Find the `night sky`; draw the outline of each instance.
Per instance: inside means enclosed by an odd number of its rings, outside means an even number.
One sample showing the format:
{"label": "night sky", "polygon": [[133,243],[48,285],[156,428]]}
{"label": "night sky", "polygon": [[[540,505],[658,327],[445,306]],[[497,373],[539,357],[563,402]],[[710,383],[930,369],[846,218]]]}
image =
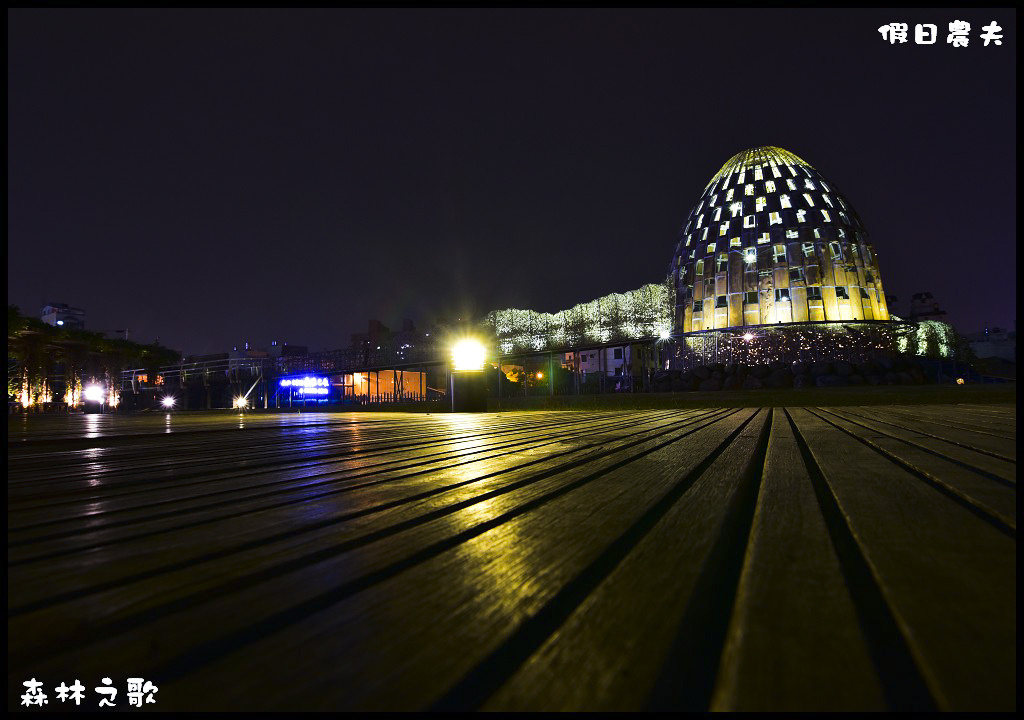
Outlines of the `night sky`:
{"label": "night sky", "polygon": [[[8,11],[8,301],[35,315],[46,301],[84,307],[89,330],[131,329],[130,340],[159,341],[188,353],[221,352],[246,340],[262,347],[274,339],[319,348],[342,347],[374,317],[391,326],[513,306],[552,311],[664,278],[681,224],[713,175],[736,151],[773,144],[797,153],[833,181],[868,226],[886,289],[906,312],[912,292],[930,290],[961,332],[1016,323],[1016,36],[1013,10],[879,9],[851,11],[271,11],[111,11],[17,10]],[[876,29],[889,22],[909,22],[911,42],[890,46]],[[972,23],[969,47],[946,45],[947,24],[956,19]],[[939,25],[938,44],[914,45],[914,23]],[[994,20],[1003,28],[1003,45],[982,46],[982,27]]]}

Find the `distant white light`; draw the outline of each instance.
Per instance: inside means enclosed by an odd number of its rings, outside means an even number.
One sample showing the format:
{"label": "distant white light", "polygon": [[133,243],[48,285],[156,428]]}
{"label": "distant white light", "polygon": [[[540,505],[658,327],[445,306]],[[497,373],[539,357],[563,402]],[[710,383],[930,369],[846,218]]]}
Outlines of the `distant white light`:
{"label": "distant white light", "polygon": [[749,333],[746,333],[742,336],[744,340],[748,342],[752,340],[754,338],[754,334],[747,332]]}
{"label": "distant white light", "polygon": [[486,351],[483,345],[479,341],[467,338],[460,341],[455,344],[452,349],[453,367],[454,371],[473,371],[482,369],[486,358]]}
{"label": "distant white light", "polygon": [[248,404],[247,398],[241,396],[237,396],[234,401],[234,407],[238,409],[245,409]]}
{"label": "distant white light", "polygon": [[58,326],[62,326],[64,325],[64,321],[62,320],[57,320],[56,323]]}
{"label": "distant white light", "polygon": [[670,338],[672,333],[668,330],[662,330],[660,333],[660,337],[662,340],[666,340]]}
{"label": "distant white light", "polygon": [[175,398],[172,396],[166,396],[162,398],[161,403],[164,407],[170,409],[175,405]]}
{"label": "distant white light", "polygon": [[89,402],[93,402],[102,403],[105,396],[105,391],[103,386],[94,384],[86,387],[83,392],[84,399]]}

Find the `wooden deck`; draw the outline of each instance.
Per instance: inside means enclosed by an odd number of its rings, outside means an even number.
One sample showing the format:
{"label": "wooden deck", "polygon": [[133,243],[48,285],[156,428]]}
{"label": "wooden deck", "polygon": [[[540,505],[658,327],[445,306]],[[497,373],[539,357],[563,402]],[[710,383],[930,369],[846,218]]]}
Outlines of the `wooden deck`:
{"label": "wooden deck", "polygon": [[1013,710],[1016,706],[1016,408],[1011,405],[666,410],[635,412],[535,412],[470,415],[348,414],[9,417],[8,604],[9,708],[17,708],[22,682],[34,676],[49,688],[78,677],[89,689],[84,710],[100,677],[144,677],[159,686],[154,710],[569,709],[816,710],[869,709]]}

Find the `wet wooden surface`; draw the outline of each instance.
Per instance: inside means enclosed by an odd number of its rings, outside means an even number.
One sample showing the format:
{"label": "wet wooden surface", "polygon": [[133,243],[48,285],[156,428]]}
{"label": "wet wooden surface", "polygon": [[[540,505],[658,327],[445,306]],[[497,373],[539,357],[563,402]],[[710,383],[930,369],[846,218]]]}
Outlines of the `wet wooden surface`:
{"label": "wet wooden surface", "polygon": [[22,682],[34,676],[52,687],[79,677],[90,690],[103,677],[144,677],[159,686],[154,710],[384,709],[589,710],[829,710],[882,709],[1013,710],[1016,702],[1016,408],[1007,404],[935,406],[442,414],[342,414],[11,417],[8,426],[8,707],[17,708]]}

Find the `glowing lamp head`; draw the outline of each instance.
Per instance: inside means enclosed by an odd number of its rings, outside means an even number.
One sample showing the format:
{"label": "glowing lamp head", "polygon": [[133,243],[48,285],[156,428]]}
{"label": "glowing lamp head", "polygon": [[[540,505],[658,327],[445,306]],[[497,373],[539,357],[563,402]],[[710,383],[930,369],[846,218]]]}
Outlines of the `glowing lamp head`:
{"label": "glowing lamp head", "polygon": [[239,396],[234,399],[234,407],[240,410],[246,408],[248,403],[247,399],[243,396]]}
{"label": "glowing lamp head", "polygon": [[453,370],[458,371],[478,371],[483,369],[486,357],[486,349],[479,341],[467,338],[459,341],[452,347],[453,366]]}
{"label": "glowing lamp head", "polygon": [[742,336],[744,341],[749,342],[754,338],[754,334],[747,332],[749,333],[746,333]]}
{"label": "glowing lamp head", "polygon": [[662,330],[660,333],[660,339],[662,340],[666,340],[670,339],[672,333],[668,330]]}
{"label": "glowing lamp head", "polygon": [[84,388],[83,393],[83,398],[88,402],[102,403],[105,396],[105,389],[100,385],[93,384]]}
{"label": "glowing lamp head", "polygon": [[174,407],[175,403],[175,398],[171,396],[166,396],[162,398],[161,403],[164,408],[170,409]]}
{"label": "glowing lamp head", "polygon": [[957,377],[956,382],[958,385],[964,385],[965,383],[965,379],[963,378],[958,378]]}
{"label": "glowing lamp head", "polygon": [[538,380],[539,379],[543,379],[544,376],[542,372],[537,372],[536,376]]}

